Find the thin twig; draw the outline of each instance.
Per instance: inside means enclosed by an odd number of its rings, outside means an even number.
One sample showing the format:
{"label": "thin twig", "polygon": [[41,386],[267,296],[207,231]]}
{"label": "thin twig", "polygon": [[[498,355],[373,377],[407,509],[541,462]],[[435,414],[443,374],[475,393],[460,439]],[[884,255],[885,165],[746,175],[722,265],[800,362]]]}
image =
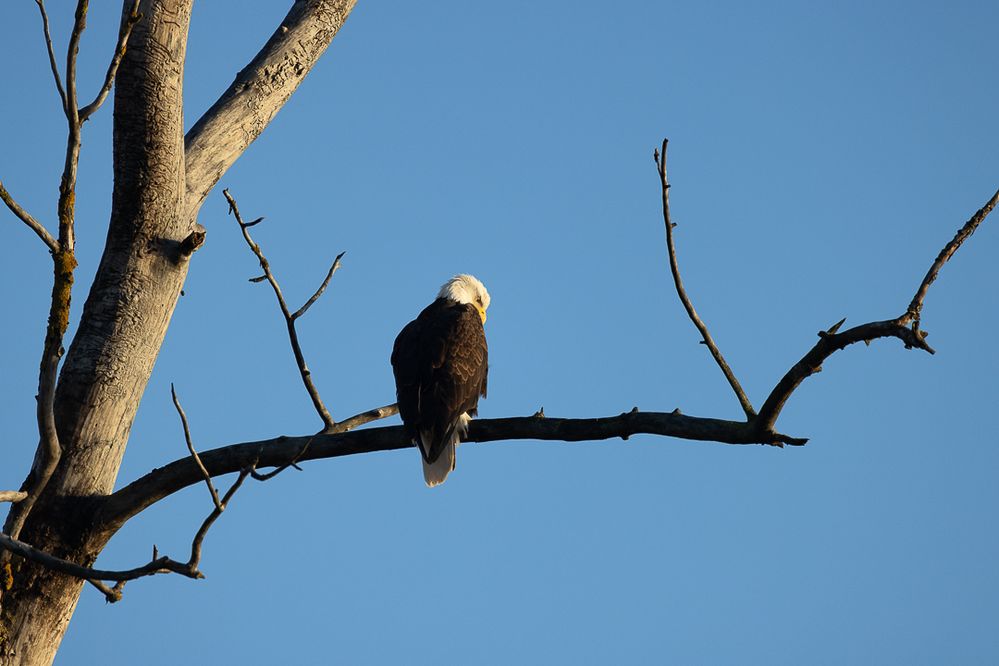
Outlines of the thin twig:
{"label": "thin twig", "polygon": [[944,246],[931,266],[916,292],[905,313],[898,319],[902,324],[911,321],[914,330],[918,330],[920,322],[920,316],[924,298],[930,285],[933,283],[942,267],[953,255],[961,245],[979,226],[999,202],[999,189],[958,231],[952,240]]}
{"label": "thin twig", "polygon": [[331,432],[336,427],[336,423],[323,401],[311,377],[311,372],[306,363],[298,338],[295,324],[296,318],[302,315],[323,292],[337,268],[343,253],[336,258],[322,285],[303,307],[293,314],[288,307],[276,278],[270,268],[269,263],[258,244],[254,242],[249,232],[249,227],[260,222],[264,218],[259,218],[249,223],[244,223],[234,199],[228,190],[224,188],[223,193],[229,205],[229,210],[234,216],[249,247],[257,258],[265,275],[250,280],[255,282],[267,280],[273,289],[283,316],[284,315],[291,345],[302,380],[317,412],[324,424],[324,431]]}
{"label": "thin twig", "polygon": [[0,503],[16,503],[24,500],[28,495],[28,493],[23,491],[0,491]]}
{"label": "thin twig", "polygon": [[[362,425],[398,414],[398,404],[393,404],[367,410],[337,423],[331,431],[325,431],[321,434],[334,434],[347,432]],[[316,436],[308,438],[297,454],[290,460],[270,472],[260,473],[254,470],[250,473],[256,481],[267,481],[290,467],[301,470],[297,463],[301,461]]]}
{"label": "thin twig", "polygon": [[323,282],[314,294],[296,312],[291,315],[291,319],[295,320],[305,314],[314,303],[325,291],[332,277],[340,266],[341,259],[345,255],[345,251],[337,255],[328,272]]}
{"label": "thin twig", "polygon": [[123,595],[123,588],[126,581],[118,581],[112,588],[100,581],[92,578],[86,580],[88,582],[102,593],[108,603],[115,603],[121,600]]}
{"label": "thin twig", "polygon": [[44,0],[35,0],[41,15],[44,35],[50,63],[51,70],[54,78],[64,112],[68,112],[67,96],[59,72],[49,28],[48,16],[44,4]]}
{"label": "thin twig", "polygon": [[71,127],[75,126],[78,130],[81,121],[79,116],[76,74],[79,43],[86,26],[86,18],[89,0],[78,0],[74,24],[67,49],[66,78],[66,115]]}
{"label": "thin twig", "polygon": [[0,182],[0,197],[10,210],[16,216],[35,232],[38,236],[49,248],[54,253],[59,251],[59,243],[49,232],[45,227],[19,205]]}
{"label": "thin twig", "polygon": [[112,87],[118,68],[127,48],[127,41],[134,25],[140,20],[141,16],[138,12],[140,0],[133,0],[133,3],[127,15],[123,16],[118,39],[114,54],[107,71],[103,85],[94,100],[79,111],[79,119],[80,123],[86,122],[93,113],[99,109],[106,99]]}
{"label": "thin twig", "polygon": [[270,472],[264,473],[257,472],[255,468],[251,471],[251,475],[255,480],[263,482],[271,479],[280,474],[288,468],[292,467],[302,472],[302,468],[297,463],[301,460],[308,450],[315,437],[315,435],[307,439],[297,454],[290,460]]}
{"label": "thin twig", "polygon": [[247,476],[254,471],[252,466],[241,470],[236,480],[225,494],[221,501],[207,517],[193,539],[190,558],[187,564],[192,570],[197,571],[201,556],[203,541],[209,529],[217,519],[226,509],[233,496],[243,483]]}
{"label": "thin twig", "polygon": [[215,507],[221,509],[222,504],[210,476],[204,466],[193,444],[187,417],[178,399],[173,383],[171,383],[171,393],[174,405],[181,419],[185,438],[188,449],[203,475],[204,479],[212,498]]}
{"label": "thin twig", "polygon": [[699,317],[685,291],[679,271],[673,237],[673,225],[670,218],[669,201],[669,192],[670,186],[667,179],[666,160],[668,139],[663,139],[661,152],[656,151],[654,155],[661,181],[663,215],[665,224],[667,245],[670,267],[677,293],[689,317],[700,333],[704,342],[728,381],[748,419],[752,420],[757,414],[737,379],[718,348],[704,323]]}

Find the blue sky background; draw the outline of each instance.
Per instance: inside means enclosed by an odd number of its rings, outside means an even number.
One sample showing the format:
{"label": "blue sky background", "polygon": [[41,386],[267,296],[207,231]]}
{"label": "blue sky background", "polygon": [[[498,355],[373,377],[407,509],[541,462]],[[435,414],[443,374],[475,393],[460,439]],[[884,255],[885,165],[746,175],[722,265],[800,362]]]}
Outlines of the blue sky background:
{"label": "blue sky background", "polygon": [[[693,3],[653,2],[362,2],[328,52],[284,110],[209,196],[199,220],[208,228],[136,420],[118,485],[186,453],[168,386],[175,381],[200,449],[319,428],[301,385],[272,293],[245,280],[259,272],[227,211],[220,187],[230,187],[246,217],[268,216],[256,232],[292,304],[309,296],[337,252],[347,250],[342,271],[299,328],[321,394],[338,419],[394,399],[389,353],[395,335],[455,272],[473,272],[490,288],[490,394],[481,415],[599,416],[638,408],[737,419],[741,409],[683,313],[669,280],[652,149],[667,135],[679,258],[689,294],[756,405],[825,328],[845,315],[852,324],[901,314],[937,251],[999,185],[996,2]],[[416,450],[311,463],[265,484],[248,483],[207,538],[200,582],[166,576],[131,583],[117,606],[87,588],[59,653],[58,664],[295,663],[549,663],[984,664],[999,661],[999,483],[999,428],[996,424],[999,220],[989,220],[944,270],[926,300],[924,319],[936,357],[884,340],[837,354],[794,395],[777,426],[812,441],[802,449],[727,446],[650,437],[582,444],[515,442],[462,446],[456,471],[441,489],[425,489]],[[52,226],[65,135],[33,1],[0,9],[0,57],[5,71],[0,116],[0,178],[27,209]],[[4,426],[0,488],[19,486],[35,449],[34,393],[52,270],[42,244],[7,211],[0,211],[4,324],[0,329],[0,413]],[[192,21],[186,80],[186,125],[191,126],[271,34],[289,4],[216,2],[199,2]],[[111,104],[86,124],[78,194],[79,314],[106,235],[111,185]],[[107,569],[146,562],[152,545],[180,559],[211,503],[202,485],[163,501],[126,526],[98,561]],[[117,29],[118,3],[93,3],[80,57],[82,98],[98,89]],[[63,51],[74,3],[51,1],[53,33]]]}

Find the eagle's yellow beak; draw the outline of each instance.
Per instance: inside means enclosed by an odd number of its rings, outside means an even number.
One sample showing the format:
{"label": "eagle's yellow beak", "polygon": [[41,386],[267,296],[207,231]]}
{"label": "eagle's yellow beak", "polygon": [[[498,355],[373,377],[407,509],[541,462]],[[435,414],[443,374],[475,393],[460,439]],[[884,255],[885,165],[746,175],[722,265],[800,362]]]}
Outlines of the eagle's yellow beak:
{"label": "eagle's yellow beak", "polygon": [[483,324],[486,322],[487,316],[485,310],[477,305],[475,305],[476,308],[478,312],[479,313]]}

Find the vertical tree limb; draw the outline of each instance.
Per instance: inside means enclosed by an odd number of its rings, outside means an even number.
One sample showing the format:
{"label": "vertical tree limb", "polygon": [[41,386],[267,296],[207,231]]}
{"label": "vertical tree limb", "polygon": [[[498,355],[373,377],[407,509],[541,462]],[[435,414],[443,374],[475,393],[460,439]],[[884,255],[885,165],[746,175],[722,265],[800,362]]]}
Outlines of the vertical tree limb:
{"label": "vertical tree limb", "polygon": [[229,210],[234,216],[240,228],[245,241],[258,260],[264,274],[257,278],[251,278],[252,282],[267,281],[272,287],[285,320],[290,342],[303,383],[314,406],[324,425],[324,432],[331,432],[336,428],[336,423],[323,401],[313,381],[298,339],[295,323],[323,293],[333,275],[339,267],[343,252],[335,258],[322,284],[303,306],[294,313],[290,311],[276,278],[270,268],[269,263],[258,244],[254,242],[249,232],[249,228],[261,222],[263,217],[244,224],[236,202],[226,188],[223,193],[229,205]]}
{"label": "vertical tree limb", "polygon": [[707,327],[698,315],[686,293],[679,271],[673,237],[673,229],[675,225],[671,222],[669,204],[669,192],[670,186],[667,179],[666,158],[668,139],[663,139],[661,151],[656,151],[654,155],[661,181],[663,214],[670,267],[677,293],[689,317],[702,336],[703,342],[707,347],[733,390],[748,420],[752,420],[756,415],[752,405],[734,374],[715,343]]}
{"label": "vertical tree limb", "polygon": [[61,107],[66,113],[68,108],[68,103],[66,94],[58,68],[58,66],[50,33],[48,17],[43,0],[35,0],[40,12],[43,26],[43,30],[50,66],[61,101]]}

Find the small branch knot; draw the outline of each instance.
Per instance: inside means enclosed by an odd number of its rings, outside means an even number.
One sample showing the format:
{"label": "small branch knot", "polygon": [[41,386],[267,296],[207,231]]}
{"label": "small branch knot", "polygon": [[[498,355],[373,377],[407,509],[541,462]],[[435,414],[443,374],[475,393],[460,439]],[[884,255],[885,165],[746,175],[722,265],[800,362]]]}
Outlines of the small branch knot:
{"label": "small branch knot", "polygon": [[182,257],[189,257],[202,246],[206,238],[206,230],[199,224],[198,228],[190,233],[180,244],[180,253]]}

